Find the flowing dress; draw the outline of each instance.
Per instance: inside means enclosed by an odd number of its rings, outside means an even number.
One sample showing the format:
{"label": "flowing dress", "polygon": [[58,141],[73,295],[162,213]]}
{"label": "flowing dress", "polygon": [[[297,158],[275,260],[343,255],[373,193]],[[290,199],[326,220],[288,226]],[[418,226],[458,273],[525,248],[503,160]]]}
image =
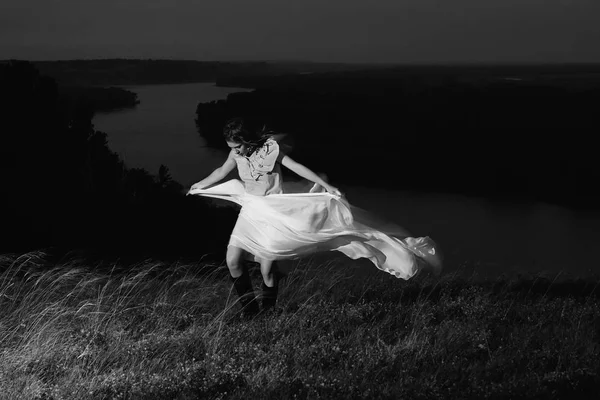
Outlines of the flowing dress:
{"label": "flowing dress", "polygon": [[242,206],[228,245],[236,246],[259,258],[272,260],[293,259],[324,251],[339,251],[352,259],[367,258],[379,269],[400,278],[408,279],[414,276],[421,268],[430,267],[437,271],[441,268],[441,261],[435,243],[428,237],[409,237],[399,238],[369,226],[367,222],[353,215],[352,208],[345,198],[324,192],[306,193],[283,193],[280,166],[281,155],[277,143],[270,139],[265,145],[250,157],[234,156],[240,177],[243,181],[233,179],[206,189],[191,189],[188,194],[224,199]]}

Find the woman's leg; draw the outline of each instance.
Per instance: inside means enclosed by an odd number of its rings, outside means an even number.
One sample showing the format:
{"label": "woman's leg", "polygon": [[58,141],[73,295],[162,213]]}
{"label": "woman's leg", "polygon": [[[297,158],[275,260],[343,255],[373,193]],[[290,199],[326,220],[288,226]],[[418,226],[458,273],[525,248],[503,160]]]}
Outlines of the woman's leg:
{"label": "woman's leg", "polygon": [[245,255],[245,251],[239,247],[233,246],[228,246],[226,256],[226,263],[232,278],[237,278],[241,276],[244,270],[243,261],[242,261]]}
{"label": "woman's leg", "polygon": [[276,286],[276,281],[274,272],[275,268],[275,260],[270,260],[260,259],[260,267],[263,280],[266,286],[271,287]]}
{"label": "woman's leg", "polygon": [[259,311],[259,307],[254,295],[254,291],[249,273],[249,271],[244,266],[243,259],[245,255],[245,251],[240,248],[233,246],[227,246],[226,262],[235,288],[240,300],[239,300],[242,307],[242,314],[245,316],[251,316],[257,314]]}
{"label": "woman's leg", "polygon": [[262,290],[262,299],[263,311],[269,310],[275,308],[278,292],[278,285],[276,271],[276,262],[273,260],[269,260],[261,259],[260,261],[261,273],[263,278],[263,282],[261,286]]}

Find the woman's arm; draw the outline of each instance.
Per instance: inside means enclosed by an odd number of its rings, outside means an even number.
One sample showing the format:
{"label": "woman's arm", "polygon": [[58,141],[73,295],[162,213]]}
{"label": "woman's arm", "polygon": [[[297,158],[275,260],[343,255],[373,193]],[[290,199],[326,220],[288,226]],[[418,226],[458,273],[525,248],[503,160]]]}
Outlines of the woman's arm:
{"label": "woman's arm", "polygon": [[214,184],[218,182],[224,178],[236,167],[236,163],[232,155],[231,151],[227,159],[222,166],[215,169],[210,175],[198,182],[193,185],[189,190],[196,189],[203,189]]}
{"label": "woman's arm", "polygon": [[280,163],[300,176],[322,186],[330,193],[338,195],[341,195],[341,193],[338,189],[324,181],[324,180],[315,173],[308,168],[301,164],[295,161],[288,156],[284,155]]}

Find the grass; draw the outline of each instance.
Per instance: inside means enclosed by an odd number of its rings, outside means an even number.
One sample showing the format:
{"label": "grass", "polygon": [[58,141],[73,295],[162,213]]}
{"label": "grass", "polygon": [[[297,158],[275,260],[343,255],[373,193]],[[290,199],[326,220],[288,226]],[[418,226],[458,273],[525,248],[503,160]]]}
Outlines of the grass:
{"label": "grass", "polygon": [[[237,316],[238,306],[225,267],[201,263],[161,263],[153,259],[126,266],[71,257],[51,262],[43,251],[0,257],[0,399],[219,399],[354,398],[405,399],[598,398],[600,385],[600,281],[594,278],[557,280],[541,276],[505,277],[489,280],[447,274],[438,279],[422,276],[409,281],[399,280],[379,271],[359,277],[356,269],[344,261],[298,263],[281,283],[278,314],[243,321]],[[259,272],[252,270],[255,286],[260,284]]]}

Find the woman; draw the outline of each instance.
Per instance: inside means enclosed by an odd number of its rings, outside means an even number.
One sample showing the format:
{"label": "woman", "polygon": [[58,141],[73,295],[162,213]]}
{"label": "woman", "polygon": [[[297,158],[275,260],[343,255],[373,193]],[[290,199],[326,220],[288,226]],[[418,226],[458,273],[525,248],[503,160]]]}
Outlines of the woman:
{"label": "woman", "polygon": [[[234,285],[246,314],[258,313],[258,305],[255,301],[250,276],[241,261],[251,255],[259,262],[263,279],[263,309],[271,309],[275,306],[277,295],[277,282],[273,272],[274,260],[296,258],[320,251],[337,250],[354,259],[365,257],[370,259],[377,267],[398,277],[408,279],[418,271],[417,258],[424,260],[439,268],[439,261],[433,242],[428,238],[406,238],[402,240],[385,234],[355,219],[349,205],[338,190],[308,168],[292,159],[282,151],[273,136],[249,129],[242,119],[234,118],[225,125],[224,136],[230,151],[227,159],[222,166],[214,170],[208,177],[193,185],[188,193],[226,199],[240,204],[242,208],[228,244],[226,260]],[[315,184],[309,193],[284,194],[282,187],[281,165]],[[235,180],[211,187],[223,179],[236,167],[242,182]]]}

